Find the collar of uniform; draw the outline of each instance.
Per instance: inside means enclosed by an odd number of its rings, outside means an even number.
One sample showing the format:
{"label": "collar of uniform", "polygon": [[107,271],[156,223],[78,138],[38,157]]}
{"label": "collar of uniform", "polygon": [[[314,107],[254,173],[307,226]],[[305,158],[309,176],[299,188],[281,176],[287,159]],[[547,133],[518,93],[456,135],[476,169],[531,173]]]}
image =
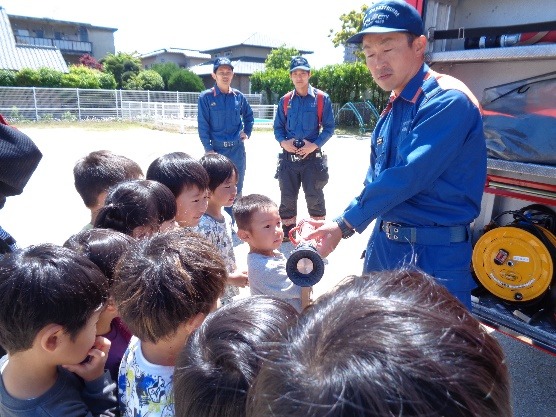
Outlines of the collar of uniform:
{"label": "collar of uniform", "polygon": [[[308,93],[307,95],[314,97],[316,96],[316,90],[313,86],[309,84],[308,87]],[[302,97],[296,92],[298,91],[294,89],[294,95]]]}
{"label": "collar of uniform", "polygon": [[409,102],[415,102],[420,94],[423,81],[429,72],[429,68],[427,64],[423,64],[420,69],[408,83],[404,88],[399,96],[400,97]]}
{"label": "collar of uniform", "polygon": [[[217,85],[216,83],[213,88],[213,95],[215,96],[219,94],[226,94],[221,91]],[[236,94],[235,90],[231,87],[230,88],[230,93],[226,93],[229,94],[231,94],[236,95]]]}

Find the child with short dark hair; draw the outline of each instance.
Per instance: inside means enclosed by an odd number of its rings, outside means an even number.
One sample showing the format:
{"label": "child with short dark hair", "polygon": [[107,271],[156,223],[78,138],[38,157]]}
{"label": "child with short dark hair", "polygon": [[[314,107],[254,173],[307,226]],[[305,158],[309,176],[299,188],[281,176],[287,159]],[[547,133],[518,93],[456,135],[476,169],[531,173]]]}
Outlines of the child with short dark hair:
{"label": "child with short dark hair", "polygon": [[[105,276],[110,294],[114,279],[114,272],[118,261],[123,254],[135,241],[132,237],[120,232],[110,229],[96,229],[83,230],[72,236],[65,242],[64,246],[84,255],[99,267]],[[117,381],[119,365],[131,338],[131,333],[120,317],[112,296],[110,295],[100,315],[97,325],[97,334],[107,338],[111,343],[106,366],[110,373],[113,380]]]}
{"label": "child with short dark hair", "polygon": [[247,392],[265,358],[275,345],[285,342],[286,329],[296,321],[298,314],[292,306],[281,300],[272,297],[256,296],[233,301],[210,314],[199,328],[192,334],[178,358],[174,373],[174,395],[176,416],[212,417],[210,416],[245,417]]}
{"label": "child with short dark hair", "polygon": [[183,152],[174,152],[162,156],[154,160],[147,169],[147,179],[157,181],[167,186],[173,194],[176,200],[177,207],[176,218],[177,223],[182,227],[194,227],[198,225],[201,217],[207,209],[209,180],[208,174],[205,169],[198,160]]}
{"label": "child with short dark hair", "polygon": [[92,152],[78,160],[75,165],[73,170],[75,187],[82,199],[85,205],[91,211],[91,221],[85,228],[92,228],[95,221],[98,210],[104,205],[104,201],[109,188],[119,183],[127,180],[143,178],[143,173],[139,165],[132,160],[122,155],[118,155],[108,150],[99,150]]}
{"label": "child with short dark hair", "polygon": [[197,328],[208,314],[216,308],[217,301],[223,290],[227,276],[225,265],[214,246],[203,237],[186,229],[176,229],[163,233],[158,233],[139,241],[126,252],[118,264],[113,292],[114,299],[123,320],[134,334],[121,362],[118,381],[120,410],[123,416],[141,417],[174,416],[174,405],[171,393],[173,372],[176,359],[190,333]]}
{"label": "child with short dark hair", "polygon": [[43,244],[22,249],[7,256],[0,261],[0,342],[9,353],[0,360],[0,415],[4,417],[48,415],[58,416],[112,415],[117,403],[114,393],[115,385],[104,367],[111,342],[96,334],[96,323],[108,295],[106,279],[96,265],[84,256],[69,249],[49,244]]}
{"label": "child with short dark hair", "polygon": [[156,181],[148,180],[129,180],[118,184],[110,188],[103,207],[99,211],[94,224],[95,228],[107,228],[122,232],[135,238],[140,238],[175,227],[176,205],[175,199],[168,187]]}
{"label": "child with short dark hair", "polygon": [[511,417],[510,382],[502,348],[497,341],[447,289],[425,273],[414,269],[401,269],[349,277],[332,291],[322,296],[302,314],[297,324],[290,329],[287,340],[270,360],[264,362],[249,393],[247,417],[352,417],[398,416],[411,417]]}
{"label": "child with short dark hair", "polygon": [[279,250],[283,240],[284,234],[277,204],[268,197],[260,194],[251,194],[239,198],[234,205],[234,215],[238,229],[238,237],[249,245],[249,251],[247,258],[250,291],[252,295],[264,295],[273,296],[285,300],[300,312],[310,303],[311,287],[301,287],[294,284],[288,277],[286,271],[286,258]]}
{"label": "child with short dark hair", "polygon": [[233,206],[237,191],[238,171],[230,159],[223,155],[215,153],[207,153],[199,161],[207,171],[209,178],[209,198],[207,210],[201,218],[197,230],[208,238],[218,249],[226,264],[229,277],[225,292],[221,300],[222,304],[230,302],[233,297],[240,294],[238,288],[248,286],[247,272],[237,270],[232,237],[232,221],[230,216],[223,208]]}

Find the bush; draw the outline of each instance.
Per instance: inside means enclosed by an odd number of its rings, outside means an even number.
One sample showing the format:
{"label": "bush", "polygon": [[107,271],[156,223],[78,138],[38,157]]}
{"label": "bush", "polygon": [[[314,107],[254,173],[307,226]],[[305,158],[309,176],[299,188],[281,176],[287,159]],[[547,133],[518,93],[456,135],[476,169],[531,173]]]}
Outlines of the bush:
{"label": "bush", "polygon": [[116,55],[108,53],[100,62],[103,66],[104,72],[112,74],[116,80],[118,88],[122,88],[123,84],[131,79],[133,75],[138,74],[141,69],[141,61],[137,53],[132,54],[119,52]]}
{"label": "bush", "polygon": [[43,67],[38,70],[40,80],[40,84],[38,86],[42,87],[57,88],[62,86],[63,73],[60,71],[45,67]]}
{"label": "bush", "polygon": [[164,90],[164,82],[161,76],[158,72],[151,70],[140,71],[137,75],[133,75],[124,83],[123,88],[129,90],[143,90],[160,91]]}
{"label": "bush", "polygon": [[189,70],[185,69],[181,69],[170,77],[168,84],[168,90],[171,91],[194,92],[202,92],[205,88],[201,78]]}
{"label": "bush", "polygon": [[16,72],[11,70],[2,70],[4,69],[0,70],[0,86],[14,86],[16,81]]}
{"label": "bush", "polygon": [[16,73],[15,80],[15,85],[22,87],[32,87],[40,85],[40,76],[38,71],[30,68],[23,68]]}
{"label": "bush", "polygon": [[160,74],[164,82],[165,88],[168,91],[169,80],[172,75],[177,72],[180,71],[180,67],[176,63],[172,62],[168,62],[164,63],[157,63],[152,65],[151,69],[155,71]]}
{"label": "bush", "polygon": [[111,73],[100,73],[99,76],[99,84],[101,89],[114,89],[117,87],[117,83],[114,77]]}
{"label": "bush", "polygon": [[73,88],[96,89],[100,88],[99,75],[100,72],[98,70],[94,70],[81,65],[72,65],[69,69],[69,73],[64,75],[62,79],[62,86],[68,88]]}

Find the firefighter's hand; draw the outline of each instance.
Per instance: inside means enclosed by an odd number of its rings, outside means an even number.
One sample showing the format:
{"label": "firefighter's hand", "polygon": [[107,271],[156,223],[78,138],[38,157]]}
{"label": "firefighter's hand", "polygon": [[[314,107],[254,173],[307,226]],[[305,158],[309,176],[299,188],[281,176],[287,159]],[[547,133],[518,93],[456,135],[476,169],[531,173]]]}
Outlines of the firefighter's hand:
{"label": "firefighter's hand", "polygon": [[303,158],[307,157],[307,156],[318,149],[317,145],[309,141],[304,140],[304,144],[302,148],[297,149],[296,154],[302,157]]}
{"label": "firefighter's hand", "polygon": [[250,138],[249,137],[244,131],[241,131],[239,137],[240,135],[240,140],[244,141]]}
{"label": "firefighter's hand", "polygon": [[290,153],[297,153],[295,152],[299,149],[294,146],[294,144],[295,138],[290,139],[284,140],[280,142],[281,147],[286,151]]}
{"label": "firefighter's hand", "polygon": [[311,220],[307,221],[317,229],[305,236],[305,240],[315,240],[317,251],[323,258],[327,257],[336,247],[342,238],[342,233],[337,223],[335,222],[331,222],[325,223],[324,221]]}

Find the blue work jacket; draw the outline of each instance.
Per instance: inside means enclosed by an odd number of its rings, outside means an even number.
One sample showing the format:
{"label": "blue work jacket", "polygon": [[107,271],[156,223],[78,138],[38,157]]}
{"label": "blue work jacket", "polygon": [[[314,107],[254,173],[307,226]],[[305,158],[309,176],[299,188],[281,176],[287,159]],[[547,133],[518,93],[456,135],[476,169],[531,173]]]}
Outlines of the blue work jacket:
{"label": "blue work jacket", "polygon": [[457,79],[431,71],[424,63],[420,70],[409,82],[399,96],[392,95],[389,104],[382,114],[372,135],[370,165],[361,194],[353,200],[344,213],[344,217],[358,232],[362,232],[375,218],[380,217],[386,221],[415,226],[442,226],[467,225],[479,214],[482,195],[486,178],[486,147],[479,104],[467,87]]}
{"label": "blue work jacket", "polygon": [[251,136],[254,123],[254,118],[252,110],[244,95],[238,90],[231,88],[229,93],[222,93],[216,85],[212,88],[204,91],[200,94],[198,101],[198,132],[205,151],[214,151],[213,142],[220,142],[240,140],[240,132],[244,131],[247,136]]}
{"label": "blue work jacket", "polygon": [[322,118],[322,132],[319,128],[317,109],[317,98],[313,87],[309,84],[308,94],[305,96],[300,96],[295,92],[288,105],[287,116],[284,111],[284,97],[280,99],[274,123],[274,131],[275,137],[278,142],[292,138],[303,139],[315,143],[320,149],[331,138],[334,133],[335,124],[333,111],[329,95],[321,91],[324,95],[324,102]]}

